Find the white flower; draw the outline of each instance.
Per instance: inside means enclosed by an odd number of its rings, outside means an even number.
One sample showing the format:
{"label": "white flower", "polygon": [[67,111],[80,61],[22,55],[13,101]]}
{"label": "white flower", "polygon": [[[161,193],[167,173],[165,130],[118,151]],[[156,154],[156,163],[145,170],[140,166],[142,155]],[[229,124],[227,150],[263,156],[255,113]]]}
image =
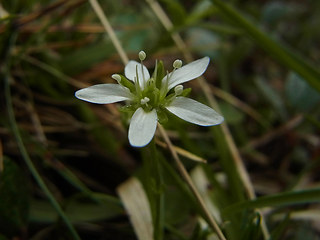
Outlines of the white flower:
{"label": "white flower", "polygon": [[141,63],[134,61],[129,61],[125,68],[125,77],[115,74],[112,76],[119,84],[100,84],[79,90],[74,94],[78,98],[92,103],[107,104],[121,101],[125,101],[129,102],[128,109],[132,109],[133,113],[130,123],[128,135],[129,141],[132,146],[138,147],[142,147],[148,144],[152,139],[156,130],[158,118],[164,114],[167,110],[184,120],[202,126],[211,126],[219,124],[223,122],[224,118],[213,109],[203,104],[184,96],[185,91],[181,84],[201,76],[205,72],[210,60],[208,56],[181,67],[182,62],[179,60],[174,62],[174,70],[163,77],[164,71],[162,61],[156,64],[155,72],[151,78],[147,69],[142,62],[145,57],[141,58],[140,54]]}

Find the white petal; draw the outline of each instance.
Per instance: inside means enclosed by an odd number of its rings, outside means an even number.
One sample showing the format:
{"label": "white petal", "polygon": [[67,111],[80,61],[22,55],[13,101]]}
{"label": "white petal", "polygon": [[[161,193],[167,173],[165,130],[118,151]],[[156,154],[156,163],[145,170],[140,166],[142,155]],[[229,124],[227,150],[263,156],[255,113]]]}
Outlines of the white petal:
{"label": "white petal", "polygon": [[[142,75],[141,63],[136,62],[131,60],[126,66],[125,69],[125,76],[129,79],[133,81],[137,75],[136,72],[136,70],[138,70],[138,74],[139,84],[142,89],[144,88],[145,84],[144,85],[144,80],[146,81],[150,79],[150,75],[147,68],[143,65],[143,73]],[[143,74],[144,75],[144,79],[143,76]]]}
{"label": "white petal", "polygon": [[174,114],[180,118],[184,120],[198,125],[205,126],[210,126],[219,124],[223,122],[224,118],[219,114],[211,108],[207,106],[192,99],[184,97],[176,97],[168,107],[166,107],[170,112]]}
{"label": "white petal", "polygon": [[[198,77],[202,75],[205,71],[209,63],[210,59],[209,57],[206,57],[199,59],[188,64],[174,71],[174,72],[170,78],[168,86],[168,90],[174,87],[179,84],[189,81]],[[164,81],[167,77],[168,76],[165,76],[162,81]]]}
{"label": "white petal", "polygon": [[126,100],[130,100],[132,97],[130,91],[122,86],[117,84],[97,84],[99,85],[94,85],[77,91],[75,94],[76,97],[82,100],[94,103],[101,104],[107,104]]}
{"label": "white petal", "polygon": [[148,144],[152,139],[154,135],[156,129],[157,123],[157,114],[155,109],[154,109],[150,112],[145,112],[140,106],[133,115],[130,123],[128,136],[130,144],[135,147],[142,147]]}

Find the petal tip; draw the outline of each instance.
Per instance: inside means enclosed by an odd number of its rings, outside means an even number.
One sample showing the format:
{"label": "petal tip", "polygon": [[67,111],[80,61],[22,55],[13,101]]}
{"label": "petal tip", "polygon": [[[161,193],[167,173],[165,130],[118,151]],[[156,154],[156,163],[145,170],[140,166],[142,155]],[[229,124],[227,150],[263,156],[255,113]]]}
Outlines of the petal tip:
{"label": "petal tip", "polygon": [[213,126],[218,125],[224,122],[224,117],[220,115],[221,116],[217,116],[214,120],[214,122],[210,123],[207,125],[204,126]]}
{"label": "petal tip", "polygon": [[146,146],[150,143],[152,139],[151,139],[146,143],[142,143],[136,142],[138,143],[132,142],[129,138],[129,142],[132,147],[141,148]]}
{"label": "petal tip", "polygon": [[150,112],[146,113],[140,106],[133,115],[130,122],[128,136],[130,145],[134,147],[143,147],[149,144],[150,142],[153,138],[156,130],[157,122],[157,114],[155,109],[154,109]]}

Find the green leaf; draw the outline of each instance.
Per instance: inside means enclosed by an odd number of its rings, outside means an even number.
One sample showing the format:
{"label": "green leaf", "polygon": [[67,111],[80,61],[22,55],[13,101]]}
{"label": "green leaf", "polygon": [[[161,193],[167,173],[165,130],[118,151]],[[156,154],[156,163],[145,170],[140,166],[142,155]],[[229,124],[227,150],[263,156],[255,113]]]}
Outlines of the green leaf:
{"label": "green leaf", "polygon": [[227,122],[227,123],[232,124],[237,124],[241,123],[244,119],[244,113],[240,111],[231,105],[227,103],[221,103],[219,104],[222,114]]}
{"label": "green leaf", "polygon": [[246,221],[244,223],[243,230],[241,234],[241,239],[244,240],[250,239],[251,240],[257,240],[261,239],[261,233],[260,229],[261,223],[261,216],[258,214],[252,214],[245,218]]}
{"label": "green leaf", "polygon": [[[91,202],[70,201],[67,206],[65,210],[66,215],[67,215],[71,222],[75,223],[78,222],[89,222],[102,220],[106,220],[123,214],[123,209],[117,204],[112,204],[110,201],[109,204],[99,204]],[[31,204],[30,213],[30,217],[31,221],[45,223],[53,223],[57,221],[58,216],[56,212],[50,203],[46,201],[40,200],[33,200]]]}
{"label": "green leaf", "polygon": [[127,78],[120,74],[118,74],[121,78],[121,85],[122,85],[126,87],[131,91],[129,92],[135,93],[136,91],[135,85],[134,85],[132,81],[128,80]]}
{"label": "green leaf", "polygon": [[[188,15],[186,21],[186,23],[191,24],[193,24],[199,21],[200,20],[210,16],[217,12],[216,8],[214,8],[211,2],[206,0],[204,1],[199,1]],[[211,22],[210,24],[212,24]]]}
{"label": "green leaf", "polygon": [[288,214],[287,213],[283,219],[282,218],[279,224],[275,227],[271,233],[271,238],[269,239],[278,240],[283,239],[282,236],[284,233],[288,225],[290,219],[290,215]]}
{"label": "green leaf", "polygon": [[314,189],[304,190],[291,192],[287,192],[268,196],[261,197],[254,200],[241,202],[230,206],[224,209],[223,212],[228,213],[237,212],[247,208],[253,209],[254,208],[271,207],[275,206],[277,207],[282,206],[286,206],[300,204],[311,203],[320,201],[320,188],[316,188]]}
{"label": "green leaf", "polygon": [[63,57],[59,63],[62,70],[60,71],[70,75],[74,75],[79,73],[91,67],[95,64],[107,59],[114,50],[113,46],[111,46],[108,38],[106,41],[102,41],[92,45],[87,46],[83,48],[78,49],[75,51]]}
{"label": "green leaf", "polygon": [[179,1],[175,0],[161,0],[166,6],[167,10],[169,13],[173,22],[174,22],[174,25],[179,25],[183,24],[184,20],[187,18],[187,14],[184,8]]}
{"label": "green leaf", "polygon": [[261,78],[257,78],[256,77],[255,82],[257,86],[264,96],[271,104],[278,113],[281,118],[284,119],[286,118],[286,109],[283,101],[279,94],[272,88],[271,87],[266,81]]}
{"label": "green leaf", "polygon": [[221,42],[220,36],[213,32],[205,29],[195,28],[190,28],[186,33],[187,40],[189,45],[194,49],[196,49],[198,53],[204,56],[208,56],[213,59],[217,58],[220,54]]}
{"label": "green leaf", "polygon": [[285,87],[285,90],[286,96],[291,106],[298,110],[306,111],[309,110],[319,104],[320,100],[320,94],[308,85],[305,80],[301,78],[297,73],[291,72],[288,77]]}
{"label": "green leaf", "polygon": [[267,2],[265,6],[263,8],[262,15],[262,19],[263,21],[268,23],[271,24],[275,23],[282,19],[288,13],[290,8],[288,3],[281,2],[275,1],[270,1],[272,2]]}
{"label": "green leaf", "polygon": [[165,73],[164,65],[163,64],[163,60],[162,62],[161,60],[156,62],[156,65],[152,78],[154,78],[156,83],[156,87],[159,89],[161,88],[162,80],[166,74]]}
{"label": "green leaf", "polygon": [[320,73],[318,69],[309,63],[291,49],[282,44],[281,44],[273,39],[266,33],[261,30],[234,7],[228,4],[221,0],[211,0],[216,8],[220,11],[219,12],[229,20],[233,22],[234,25],[244,30],[247,35],[258,45],[268,53],[268,54],[276,59],[285,66],[299,74],[302,78],[306,80],[311,86],[320,91]]}

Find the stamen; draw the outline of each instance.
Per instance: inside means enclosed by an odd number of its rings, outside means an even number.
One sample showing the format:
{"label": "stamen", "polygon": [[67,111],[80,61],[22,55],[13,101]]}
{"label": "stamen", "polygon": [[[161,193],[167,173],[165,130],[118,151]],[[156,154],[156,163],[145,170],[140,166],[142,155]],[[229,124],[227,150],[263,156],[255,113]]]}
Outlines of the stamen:
{"label": "stamen", "polygon": [[118,84],[122,85],[121,84],[121,76],[117,74],[113,74],[111,77],[118,82]]}
{"label": "stamen", "polygon": [[136,65],[136,78],[135,76],[136,81],[135,84],[139,86],[139,90],[140,88],[140,82],[138,72],[138,65]]}
{"label": "stamen", "polygon": [[183,91],[183,86],[182,85],[178,85],[174,88],[175,94],[176,96],[181,95],[181,94]]}
{"label": "stamen", "polygon": [[137,77],[134,77],[134,83],[136,90],[137,94],[140,95],[141,91],[141,90]]}
{"label": "stamen", "polygon": [[141,104],[143,105],[147,104],[150,100],[148,97],[144,97],[144,98],[140,100]]}
{"label": "stamen", "polygon": [[163,99],[166,95],[168,91],[168,87],[170,76],[171,78],[172,72],[170,75],[168,71],[167,70],[167,75],[165,76],[167,76],[162,83],[160,91],[160,99]]}
{"label": "stamen", "polygon": [[113,74],[111,77],[115,80],[116,80],[119,85],[124,89],[127,91],[131,92],[129,88],[122,84],[124,83],[120,82],[122,81],[121,76],[118,74]]}
{"label": "stamen", "polygon": [[139,57],[140,61],[141,61],[145,60],[146,56],[146,53],[144,51],[140,51],[139,53]]}
{"label": "stamen", "polygon": [[142,60],[141,62],[141,69],[143,80],[143,89],[145,86],[146,80],[144,74]]}
{"label": "stamen", "polygon": [[[143,89],[145,88],[146,82],[143,69],[143,65],[141,61],[141,67],[142,79],[143,77],[141,84],[140,88],[141,87]],[[138,84],[140,84],[141,79],[139,79],[138,74],[138,64],[136,67],[136,76],[138,80]]]}
{"label": "stamen", "polygon": [[157,79],[158,63],[158,60],[156,60],[155,67],[154,74],[153,78],[154,76],[154,79]]}
{"label": "stamen", "polygon": [[174,61],[173,66],[175,69],[181,68],[182,64],[182,61],[178,59]]}
{"label": "stamen", "polygon": [[140,51],[138,55],[141,62],[140,65],[141,63],[141,70],[143,81],[142,88],[144,88],[146,84],[146,80],[144,75],[143,66],[143,59],[144,61],[146,57],[146,53],[144,51]]}

